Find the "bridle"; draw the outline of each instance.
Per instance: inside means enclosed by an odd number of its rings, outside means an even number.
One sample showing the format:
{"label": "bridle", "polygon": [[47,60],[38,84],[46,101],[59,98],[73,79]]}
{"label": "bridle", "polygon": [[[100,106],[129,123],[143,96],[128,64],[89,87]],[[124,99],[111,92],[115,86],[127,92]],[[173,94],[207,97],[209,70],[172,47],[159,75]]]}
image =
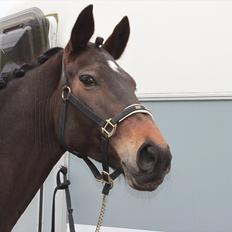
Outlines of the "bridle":
{"label": "bridle", "polygon": [[[113,186],[113,181],[122,173],[122,169],[117,169],[110,174],[109,171],[109,159],[108,150],[110,138],[114,135],[117,129],[118,124],[134,114],[141,113],[150,115],[152,117],[151,112],[146,109],[143,105],[139,104],[133,104],[128,106],[120,112],[111,118],[103,119],[91,110],[90,107],[78,99],[72,92],[66,73],[65,74],[64,59],[62,62],[62,69],[61,80],[64,80],[64,85],[63,85],[61,94],[62,100],[62,106],[59,123],[59,139],[64,149],[70,152],[78,157],[83,159],[86,163],[90,169],[92,173],[97,180],[105,184],[102,191],[103,199],[102,206],[97,226],[96,231],[99,231],[101,225],[103,220],[105,205],[105,199],[109,192]],[[67,113],[67,109],[70,104],[77,110],[97,125],[101,133],[100,143],[101,147],[102,159],[102,172],[100,172],[90,159],[85,155],[83,155],[76,151],[71,149],[66,145],[65,140],[65,133]],[[75,231],[70,228],[70,232]]]}

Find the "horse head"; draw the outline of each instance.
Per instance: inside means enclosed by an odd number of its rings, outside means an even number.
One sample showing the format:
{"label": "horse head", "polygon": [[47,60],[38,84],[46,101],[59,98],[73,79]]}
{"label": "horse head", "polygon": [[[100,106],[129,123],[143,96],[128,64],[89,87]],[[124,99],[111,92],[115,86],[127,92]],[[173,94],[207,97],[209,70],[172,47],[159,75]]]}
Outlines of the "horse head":
{"label": "horse head", "polygon": [[[121,56],[127,44],[129,36],[130,30],[128,18],[124,17],[114,29],[112,33],[104,43],[102,39],[98,38],[95,43],[88,42],[94,33],[94,21],[92,11],[92,4],[81,12],[72,30],[70,40],[64,50],[63,59],[64,73],[73,95],[93,112],[101,118],[105,119],[112,118],[129,106],[139,104],[139,102],[135,94],[136,84],[133,78],[117,64],[116,60]],[[169,147],[153,119],[149,114],[141,112],[132,115],[118,124],[115,133],[109,140],[109,165],[114,169],[121,169],[130,186],[136,189],[141,190],[151,191],[155,189],[159,186],[170,169],[171,157]],[[77,151],[81,154],[86,154],[97,161],[102,162],[102,155],[100,145],[101,132],[96,124],[82,113],[70,105],[67,110],[66,126],[64,136],[66,146],[73,150]],[[60,89],[64,84],[64,78],[61,78]],[[60,107],[57,107],[56,115],[60,115]],[[60,120],[56,119],[56,129],[58,126]]]}

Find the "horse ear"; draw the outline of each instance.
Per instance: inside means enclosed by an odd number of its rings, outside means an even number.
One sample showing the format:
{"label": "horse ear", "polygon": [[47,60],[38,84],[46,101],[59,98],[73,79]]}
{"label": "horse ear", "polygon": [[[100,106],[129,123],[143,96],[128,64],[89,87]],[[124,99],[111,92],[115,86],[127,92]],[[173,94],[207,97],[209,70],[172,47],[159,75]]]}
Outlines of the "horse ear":
{"label": "horse ear", "polygon": [[90,5],[88,6],[82,10],[77,19],[71,33],[71,39],[70,37],[69,45],[72,51],[77,52],[85,48],[90,39],[94,32],[94,20],[92,11],[93,9],[93,5]]}
{"label": "horse ear", "polygon": [[113,57],[114,59],[118,59],[122,54],[125,48],[129,38],[130,30],[129,21],[127,16],[125,16],[117,25],[114,30],[110,36],[106,41],[103,46],[103,48],[109,52]]}

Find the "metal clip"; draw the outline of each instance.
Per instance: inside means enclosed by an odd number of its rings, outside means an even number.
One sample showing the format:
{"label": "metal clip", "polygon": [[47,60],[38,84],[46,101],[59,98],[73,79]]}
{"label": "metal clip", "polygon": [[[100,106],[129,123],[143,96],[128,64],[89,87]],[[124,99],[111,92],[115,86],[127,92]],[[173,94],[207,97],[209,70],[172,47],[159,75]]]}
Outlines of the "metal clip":
{"label": "metal clip", "polygon": [[101,128],[102,134],[108,138],[112,137],[116,130],[117,126],[117,124],[112,123],[111,118],[109,118],[108,120],[107,118],[105,125]]}
{"label": "metal clip", "polygon": [[110,174],[104,171],[102,171],[101,175],[102,173],[102,182],[107,184],[111,185],[111,189],[113,186],[113,180],[110,176]]}

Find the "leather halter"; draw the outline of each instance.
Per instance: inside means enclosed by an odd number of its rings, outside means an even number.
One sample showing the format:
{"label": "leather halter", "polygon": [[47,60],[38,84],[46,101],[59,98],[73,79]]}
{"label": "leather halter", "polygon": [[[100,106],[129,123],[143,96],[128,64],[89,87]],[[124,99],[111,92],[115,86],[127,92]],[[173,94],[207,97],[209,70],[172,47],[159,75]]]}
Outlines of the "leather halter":
{"label": "leather halter", "polygon": [[[90,109],[87,105],[82,102],[73,94],[66,75],[65,76],[64,61],[62,63],[62,71],[61,78],[65,80],[65,83],[62,89],[62,94],[61,92],[62,100],[62,109],[60,117],[60,122],[59,135],[61,143],[66,150],[72,153],[78,157],[83,159],[86,163],[95,177],[99,181],[103,181],[104,185],[102,192],[103,194],[108,195],[109,191],[113,186],[113,180],[121,174],[122,170],[116,169],[113,173],[109,174],[109,164],[108,160],[109,156],[108,154],[109,140],[115,133],[117,129],[118,124],[127,118],[137,113],[143,113],[152,116],[151,112],[146,109],[145,107],[140,104],[133,104],[128,106],[119,113],[112,118],[104,119],[100,117]],[[75,109],[83,114],[95,123],[100,130],[101,134],[101,143],[102,161],[102,165],[103,171],[100,173],[96,167],[88,157],[68,148],[65,142],[64,136],[65,132],[66,119],[67,115],[67,110],[69,103],[72,104]]]}

